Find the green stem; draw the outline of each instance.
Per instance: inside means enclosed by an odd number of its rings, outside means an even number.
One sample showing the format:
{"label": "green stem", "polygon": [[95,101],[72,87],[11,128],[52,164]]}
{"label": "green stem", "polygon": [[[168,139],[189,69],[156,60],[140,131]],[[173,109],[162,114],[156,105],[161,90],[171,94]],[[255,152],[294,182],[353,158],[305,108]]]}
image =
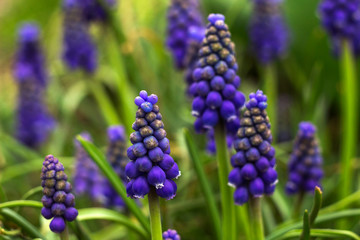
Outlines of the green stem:
{"label": "green stem", "polygon": [[267,96],[269,104],[267,108],[267,112],[271,121],[271,129],[274,140],[276,141],[277,135],[277,99],[278,91],[277,89],[278,85],[275,66],[272,64],[269,64],[265,65],[263,70],[264,88],[264,92]]}
{"label": "green stem", "polygon": [[61,240],[69,240],[69,234],[68,227],[66,224],[65,229],[62,233],[59,234]]}
{"label": "green stem", "polygon": [[202,191],[206,201],[205,202],[207,205],[212,222],[215,234],[218,240],[222,239],[221,238],[221,223],[219,213],[216,204],[215,199],[213,194],[208,180],[205,174],[201,160],[197,151],[196,146],[191,135],[187,129],[185,129],[184,132],[186,144],[189,152],[190,158],[192,160]]}
{"label": "green stem", "polygon": [[264,240],[265,239],[264,234],[264,230],[262,218],[261,207],[261,198],[252,198],[249,202],[251,218],[251,225],[253,234],[253,238],[251,239],[258,240]]}
{"label": "green stem", "polygon": [[149,207],[150,216],[151,234],[151,239],[154,240],[162,240],[162,233],[161,218],[160,209],[159,198],[155,191],[155,189],[151,189],[151,190],[148,195]]}
{"label": "green stem", "polygon": [[341,85],[341,89],[343,94],[341,103],[342,119],[342,124],[343,128],[342,132],[341,151],[341,187],[339,187],[340,199],[341,199],[347,196],[351,193],[352,189],[351,183],[353,178],[353,169],[351,164],[356,152],[358,115],[357,98],[357,93],[358,89],[357,85],[355,61],[349,41],[343,41],[343,51],[341,61],[341,70],[342,74]]}
{"label": "green stem", "polygon": [[236,227],[235,208],[232,195],[232,189],[228,186],[229,162],[230,164],[229,157],[227,150],[226,133],[224,125],[220,124],[215,129],[216,153],[218,163],[219,175],[220,188],[221,194],[222,216],[222,240],[232,240],[236,239]]}
{"label": "green stem", "polygon": [[300,216],[301,211],[302,213],[302,208],[304,197],[304,192],[302,191],[297,195],[294,207],[293,215],[292,218],[295,219],[299,218]]}

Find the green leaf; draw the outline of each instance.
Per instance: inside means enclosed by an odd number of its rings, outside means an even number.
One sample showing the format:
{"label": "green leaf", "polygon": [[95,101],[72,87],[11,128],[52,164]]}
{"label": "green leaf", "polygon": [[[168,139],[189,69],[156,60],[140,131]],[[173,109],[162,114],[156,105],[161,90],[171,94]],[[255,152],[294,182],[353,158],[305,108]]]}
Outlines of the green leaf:
{"label": "green leaf", "polygon": [[[350,238],[351,239],[360,240],[360,237],[356,234],[350,231],[345,230],[325,229],[312,229],[310,232],[310,236],[312,237],[331,238],[329,239],[337,238],[346,239]],[[277,239],[278,240],[284,239],[288,239],[300,236],[301,232],[301,230],[293,230],[282,237]]]}
{"label": "green leaf", "polygon": [[213,227],[218,240],[221,238],[220,217],[212,191],[208,180],[206,176],[202,167],[202,163],[199,157],[195,144],[191,135],[190,134],[188,129],[184,129],[184,132],[187,149],[194,166],[200,185],[202,191],[206,200],[206,204],[212,221]]}
{"label": "green leaf", "polygon": [[309,225],[312,226],[317,216],[322,205],[322,192],[320,188],[319,187],[315,187],[314,194],[314,202],[313,207],[310,213],[309,220]]}
{"label": "green leaf", "polygon": [[14,211],[10,209],[4,208],[5,209],[0,209],[0,215],[4,216],[4,218],[9,220],[15,223],[21,228],[23,232],[29,235],[30,237],[35,238],[45,239],[45,237],[38,231],[36,227],[35,227],[25,219]]}
{"label": "green leaf", "polygon": [[39,186],[31,189],[23,195],[22,200],[26,200],[32,196],[38,193],[41,193],[43,191],[43,187],[41,186]]}
{"label": "green leaf", "polygon": [[105,220],[114,221],[119,223],[123,225],[137,233],[146,239],[148,239],[149,235],[142,227],[138,225],[133,223],[128,217],[117,212],[112,210],[101,208],[89,208],[85,209],[81,209],[79,210],[79,214],[77,218],[78,221],[99,220]]}
{"label": "green leaf", "polygon": [[10,201],[2,203],[0,203],[0,209],[5,208],[18,207],[23,206],[30,207],[41,208],[43,207],[42,203],[38,201],[28,200],[13,200],[15,201]]}
{"label": "green leaf", "polygon": [[[352,217],[356,216],[360,216],[360,209],[348,209],[350,210],[345,210],[337,212],[320,215],[317,217],[314,223],[315,224],[338,220],[339,219]],[[282,236],[288,232],[295,229],[300,229],[302,226],[302,222],[298,221],[298,222],[293,223],[282,227],[274,231],[266,237],[266,240],[277,240]]]}
{"label": "green leaf", "polygon": [[92,143],[87,141],[80,136],[76,137],[89,155],[97,165],[102,171],[114,188],[122,198],[127,207],[134,215],[138,220],[147,232],[150,234],[150,228],[149,223],[147,219],[133,200],[128,198],[126,192],[125,188],[121,180],[107,161],[101,151],[95,147]]}
{"label": "green leaf", "polygon": [[304,211],[303,222],[303,228],[300,238],[302,240],[310,240],[310,228],[309,217],[308,210],[306,210]]}
{"label": "green leaf", "polygon": [[355,203],[359,203],[360,201],[360,190],[335,203],[320,210],[320,214],[322,214],[334,212],[344,209],[345,209]]}

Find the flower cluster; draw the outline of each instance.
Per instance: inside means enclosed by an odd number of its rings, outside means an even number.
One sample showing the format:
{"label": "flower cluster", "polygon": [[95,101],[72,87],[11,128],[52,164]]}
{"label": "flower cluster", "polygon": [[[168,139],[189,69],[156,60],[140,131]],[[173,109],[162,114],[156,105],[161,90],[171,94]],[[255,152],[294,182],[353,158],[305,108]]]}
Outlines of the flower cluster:
{"label": "flower cluster", "polygon": [[237,90],[240,84],[240,77],[235,74],[238,68],[234,54],[234,45],[230,38],[230,34],[228,30],[228,26],[224,23],[225,17],[220,14],[210,14],[208,18],[210,22],[207,27],[206,34],[199,52],[199,59],[193,72],[193,78],[195,82],[191,85],[190,90],[191,94],[195,97],[192,106],[192,113],[197,119],[194,124],[196,132],[201,132],[207,129],[211,129],[222,121],[226,123],[229,132],[236,132],[239,122],[239,110],[243,105],[245,101],[245,97],[241,92]]}
{"label": "flower cluster", "polygon": [[157,195],[168,200],[173,198],[176,194],[177,189],[177,185],[172,179],[180,177],[180,172],[178,166],[170,155],[170,146],[162,120],[162,116],[157,105],[158,97],[153,94],[148,96],[147,92],[143,90],[135,99],[135,103],[138,107],[136,114],[136,119],[132,127],[135,131],[130,136],[130,140],[133,145],[127,149],[127,155],[131,161],[126,166],[125,171],[129,181],[126,188],[128,196],[134,198],[142,198],[149,193],[150,188],[155,188]]}
{"label": "flower cluster", "polygon": [[70,69],[74,70],[78,68],[82,68],[88,72],[94,72],[97,66],[97,50],[92,40],[92,38],[89,32],[89,25],[82,15],[82,6],[79,0],[64,0],[64,6],[63,6],[65,14],[64,20],[63,53],[63,57],[64,61]]}
{"label": "flower cluster", "polygon": [[176,67],[179,69],[183,69],[187,66],[185,63],[185,57],[187,53],[188,49],[189,41],[189,29],[192,27],[202,27],[202,16],[199,9],[199,5],[198,0],[173,0],[168,10],[168,14],[167,15],[168,19],[167,36],[167,46],[172,52]]}
{"label": "flower cluster", "polygon": [[43,196],[41,200],[43,205],[41,213],[44,218],[49,219],[53,218],[50,223],[50,227],[51,231],[58,233],[63,232],[66,225],[65,221],[72,221],[76,219],[78,212],[75,207],[75,197],[71,192],[72,188],[70,183],[67,180],[67,176],[64,172],[64,167],[58,159],[51,155],[45,156],[42,169],[41,176],[43,191]]}
{"label": "flower cluster", "polygon": [[[91,159],[79,141],[76,138],[74,141],[76,152],[76,163],[75,170],[73,178],[75,194],[79,195],[87,193],[93,201],[102,203],[105,201],[104,190],[105,178],[101,174],[97,166]],[[90,134],[86,133],[82,133],[81,136],[88,141],[92,141]]]}
{"label": "flower cluster", "polygon": [[179,240],[181,239],[179,234],[178,234],[176,230],[169,229],[163,233],[163,240]]}
{"label": "flower cluster", "polygon": [[[124,126],[116,125],[108,128],[107,132],[108,138],[108,145],[107,152],[106,156],[108,161],[111,165],[118,176],[125,184],[126,181],[125,168],[129,160],[128,161],[126,150],[126,144],[125,131],[123,127]],[[104,192],[105,196],[105,207],[113,207],[122,208],[125,206],[123,200],[112,186],[110,182],[107,181]]]}
{"label": "flower cluster", "polygon": [[201,47],[201,43],[205,35],[205,29],[202,27],[196,27],[194,26],[189,28],[188,36],[189,34],[188,45],[187,50],[185,58],[185,66],[187,66],[185,74],[185,78],[187,86],[187,94],[191,96],[189,89],[193,82],[194,82],[193,77],[193,70],[195,69],[198,58],[198,51],[199,51]]}
{"label": "flower cluster", "polygon": [[17,139],[27,146],[34,148],[39,147],[47,138],[50,132],[54,127],[55,124],[53,119],[49,114],[46,106],[44,102],[44,98],[47,84],[48,76],[45,66],[44,56],[41,50],[39,41],[40,35],[38,27],[33,24],[24,24],[19,31],[19,49],[17,53],[14,71],[14,76],[19,86],[18,104],[17,111],[17,124],[16,131]]}
{"label": "flower cluster", "polygon": [[254,13],[250,25],[250,37],[252,44],[253,51],[254,51],[256,56],[261,63],[266,64],[271,62],[277,59],[283,55],[286,51],[288,46],[289,37],[288,30],[283,18],[280,8],[281,0],[255,0],[254,3]]}
{"label": "flower cluster", "polygon": [[275,151],[271,144],[272,138],[269,119],[266,112],[267,102],[267,97],[259,90],[249,95],[249,100],[246,104],[246,109],[241,120],[240,127],[237,133],[237,137],[234,141],[234,146],[237,153],[231,157],[231,163],[234,168],[229,175],[229,185],[236,188],[234,195],[234,199],[235,203],[241,205],[247,202],[250,197],[258,198],[265,194],[273,194],[277,180],[277,173],[274,168],[276,163],[275,158]]}
{"label": "flower cluster", "polygon": [[298,192],[313,192],[316,186],[320,186],[320,181],[323,176],[322,163],[322,159],[319,148],[318,143],[315,136],[316,132],[316,128],[312,123],[308,122],[302,122],[299,124],[299,128],[297,136],[288,166],[289,175],[288,177],[288,181],[286,185],[286,192],[289,194],[294,194]]}
{"label": "flower cluster", "polygon": [[342,0],[322,0],[319,6],[319,10],[322,24],[330,36],[332,41],[335,54],[339,55],[341,47],[341,42],[345,39],[349,41],[352,45],[353,50],[356,55],[360,54],[360,33],[359,35],[360,27],[360,0],[350,0],[346,1]]}

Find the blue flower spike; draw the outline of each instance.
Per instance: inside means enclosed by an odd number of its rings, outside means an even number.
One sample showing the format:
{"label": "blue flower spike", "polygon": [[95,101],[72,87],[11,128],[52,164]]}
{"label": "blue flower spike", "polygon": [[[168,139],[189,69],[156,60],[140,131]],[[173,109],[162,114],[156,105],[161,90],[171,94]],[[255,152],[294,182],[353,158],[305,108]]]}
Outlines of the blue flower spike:
{"label": "blue flower spike", "polygon": [[70,222],[75,220],[78,214],[77,208],[76,210],[75,205],[75,197],[71,192],[72,188],[70,183],[67,180],[67,176],[64,172],[64,167],[59,160],[52,155],[45,156],[41,173],[41,184],[43,188],[43,196],[41,200],[43,205],[41,212],[42,216],[47,219],[52,219],[50,223],[50,230],[56,233],[60,233],[64,231],[66,226],[66,221]]}
{"label": "blue flower spike", "polygon": [[170,146],[169,141],[166,137],[166,132],[162,121],[162,117],[157,104],[158,98],[155,94],[148,95],[146,91],[142,90],[134,102],[138,107],[136,114],[136,120],[132,126],[135,131],[130,136],[130,140],[133,145],[128,148],[127,155],[131,161],[125,166],[125,173],[128,179],[127,188],[127,195],[132,198],[142,198],[149,193],[151,188],[155,189],[157,195],[168,200],[174,198],[177,190],[177,186],[173,179],[177,179],[181,174],[177,165],[170,155]]}
{"label": "blue flower spike", "polygon": [[180,236],[177,232],[176,230],[169,229],[163,233],[163,240],[181,240]]}
{"label": "blue flower spike", "polygon": [[274,192],[277,181],[277,173],[275,169],[275,149],[271,146],[272,138],[270,127],[270,122],[266,112],[267,102],[267,97],[259,90],[255,93],[251,93],[245,105],[246,109],[243,114],[234,144],[236,154],[232,156],[231,163],[234,169],[230,173],[228,178],[230,186],[236,188],[234,195],[234,200],[236,204],[241,205],[249,201],[250,198],[257,198],[261,197],[265,194],[270,195]]}
{"label": "blue flower spike", "polygon": [[321,180],[323,176],[323,171],[322,166],[323,162],[322,158],[316,137],[316,127],[312,123],[308,122],[302,122],[299,124],[299,128],[298,132],[288,166],[288,181],[286,185],[286,192],[290,194],[310,192],[310,193],[314,192],[315,186],[321,187]]}

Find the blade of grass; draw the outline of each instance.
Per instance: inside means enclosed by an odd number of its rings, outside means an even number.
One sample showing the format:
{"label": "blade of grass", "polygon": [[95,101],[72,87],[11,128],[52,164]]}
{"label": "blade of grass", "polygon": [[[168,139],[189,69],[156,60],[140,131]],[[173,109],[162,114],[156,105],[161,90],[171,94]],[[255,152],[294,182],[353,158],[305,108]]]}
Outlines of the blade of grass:
{"label": "blade of grass", "polygon": [[103,154],[100,150],[95,147],[95,145],[87,141],[80,136],[77,137],[78,140],[92,159],[102,171],[119,195],[121,196],[125,204],[128,208],[130,212],[132,212],[147,232],[150,233],[150,228],[149,223],[147,219],[133,200],[128,198],[126,192],[125,188],[121,180],[107,161]]}
{"label": "blade of grass", "polygon": [[79,210],[79,214],[77,218],[78,221],[83,222],[81,221],[96,220],[107,220],[116,222],[121,224],[132,230],[137,233],[144,238],[147,239],[149,236],[146,230],[145,230],[140,226],[133,223],[128,217],[117,212],[112,210],[101,208],[84,208],[86,209],[81,209]]}
{"label": "blade of grass", "polygon": [[215,199],[210,186],[207,178],[203,169],[201,160],[200,159],[192,137],[188,129],[184,129],[184,133],[187,149],[194,166],[200,185],[202,191],[205,198],[207,207],[212,221],[212,223],[217,239],[221,239],[221,232],[220,223],[221,225],[220,216],[216,204]]}
{"label": "blade of grass", "polygon": [[43,207],[42,203],[38,201],[28,200],[13,200],[15,201],[10,201],[2,203],[0,203],[0,209],[6,208],[17,207],[24,206],[28,207],[41,208]]}
{"label": "blade of grass", "polygon": [[[360,240],[360,237],[356,234],[350,231],[345,230],[325,229],[313,229],[310,231],[310,235],[311,237],[330,238],[330,239],[337,238],[346,239],[350,238],[351,239]],[[289,239],[297,237],[301,234],[301,230],[293,230],[277,240],[285,239]]]}
{"label": "blade of grass", "polygon": [[15,211],[5,208],[0,210],[0,215],[4,216],[6,220],[7,219],[10,220],[15,223],[21,228],[23,232],[29,235],[30,237],[35,238],[45,239],[45,237],[38,231],[36,227],[35,227],[25,219],[17,213]]}
{"label": "blade of grass", "polygon": [[303,220],[303,229],[300,236],[300,240],[310,240],[310,228],[309,217],[308,210],[306,210],[304,211]]}

